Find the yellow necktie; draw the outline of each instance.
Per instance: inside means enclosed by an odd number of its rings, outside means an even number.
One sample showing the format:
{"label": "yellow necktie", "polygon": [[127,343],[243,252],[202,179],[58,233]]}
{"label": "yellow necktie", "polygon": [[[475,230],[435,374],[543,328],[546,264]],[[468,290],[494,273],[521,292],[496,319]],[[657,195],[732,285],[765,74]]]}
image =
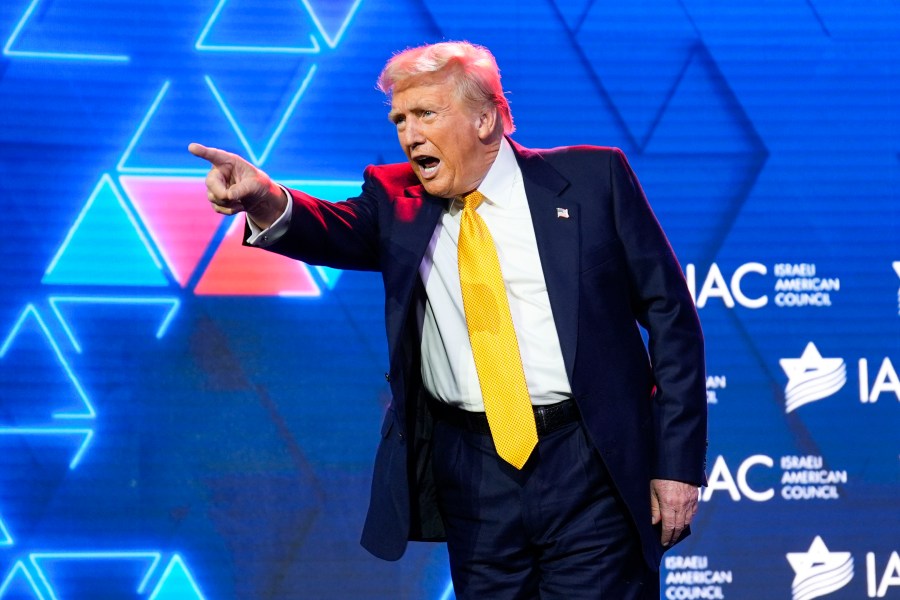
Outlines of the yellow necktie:
{"label": "yellow necktie", "polygon": [[462,198],[465,205],[462,213],[458,243],[458,264],[463,301],[468,330],[490,430],[499,456],[519,470],[523,467],[538,441],[534,416],[495,245],[486,224],[474,210],[485,198],[479,191],[473,191]]}

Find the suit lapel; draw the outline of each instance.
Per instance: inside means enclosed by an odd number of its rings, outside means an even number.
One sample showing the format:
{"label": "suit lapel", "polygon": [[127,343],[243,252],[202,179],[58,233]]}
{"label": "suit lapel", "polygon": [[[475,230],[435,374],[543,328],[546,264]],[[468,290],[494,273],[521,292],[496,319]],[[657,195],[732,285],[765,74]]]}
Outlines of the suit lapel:
{"label": "suit lapel", "polygon": [[563,194],[569,185],[568,181],[536,152],[526,149],[511,141],[522,173],[526,195],[530,210],[538,249],[552,311],[569,380],[572,381],[577,342],[580,259],[580,205],[576,200]]}
{"label": "suit lapel", "polygon": [[[392,342],[398,341],[409,310],[414,285],[419,276],[419,266],[442,213],[447,204],[446,200],[426,194],[421,186],[416,185],[406,188],[403,195],[397,195],[392,199],[391,208],[394,212],[388,243],[390,249],[388,263],[383,266],[383,274],[385,278],[387,330]],[[391,347],[398,347],[392,343]]]}

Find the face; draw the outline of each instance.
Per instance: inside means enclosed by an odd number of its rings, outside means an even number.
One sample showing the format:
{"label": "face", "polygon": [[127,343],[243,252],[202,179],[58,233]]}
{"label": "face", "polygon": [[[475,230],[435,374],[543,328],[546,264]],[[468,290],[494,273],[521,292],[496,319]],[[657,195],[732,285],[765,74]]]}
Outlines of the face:
{"label": "face", "polygon": [[427,192],[435,196],[449,198],[474,190],[483,179],[491,165],[498,149],[500,136],[494,132],[494,114],[491,110],[477,111],[455,95],[452,75],[438,73],[413,77],[393,90],[389,119],[395,124],[400,144],[415,173]]}

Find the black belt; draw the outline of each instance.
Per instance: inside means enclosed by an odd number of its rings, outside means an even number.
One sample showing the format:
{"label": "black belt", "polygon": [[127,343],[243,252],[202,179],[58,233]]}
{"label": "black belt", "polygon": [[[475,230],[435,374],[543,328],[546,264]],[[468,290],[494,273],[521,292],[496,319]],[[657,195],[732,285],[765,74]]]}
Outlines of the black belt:
{"label": "black belt", "polygon": [[[581,420],[575,400],[569,399],[553,404],[547,405],[533,406],[535,421],[538,435],[542,436],[550,433],[566,425]],[[460,409],[431,398],[430,405],[435,418],[461,429],[482,434],[490,434],[490,430],[485,412],[473,412]]]}

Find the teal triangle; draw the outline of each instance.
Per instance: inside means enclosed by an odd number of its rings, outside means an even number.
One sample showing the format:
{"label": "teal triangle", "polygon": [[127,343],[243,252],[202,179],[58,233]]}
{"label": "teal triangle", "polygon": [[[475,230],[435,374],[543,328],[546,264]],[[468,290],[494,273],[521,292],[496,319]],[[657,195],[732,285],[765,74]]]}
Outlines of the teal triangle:
{"label": "teal triangle", "polygon": [[170,283],[163,274],[161,263],[150,248],[147,239],[140,230],[134,217],[108,175],[104,175],[94,190],[47,270],[42,280],[45,284],[135,286],[166,286]]}
{"label": "teal triangle", "polygon": [[22,561],[17,561],[9,573],[0,584],[0,600],[44,600],[44,596],[38,591],[34,580],[25,568]]}
{"label": "teal triangle", "polygon": [[204,600],[204,597],[198,588],[182,559],[176,555],[171,561],[157,587],[151,595],[149,600]]}

